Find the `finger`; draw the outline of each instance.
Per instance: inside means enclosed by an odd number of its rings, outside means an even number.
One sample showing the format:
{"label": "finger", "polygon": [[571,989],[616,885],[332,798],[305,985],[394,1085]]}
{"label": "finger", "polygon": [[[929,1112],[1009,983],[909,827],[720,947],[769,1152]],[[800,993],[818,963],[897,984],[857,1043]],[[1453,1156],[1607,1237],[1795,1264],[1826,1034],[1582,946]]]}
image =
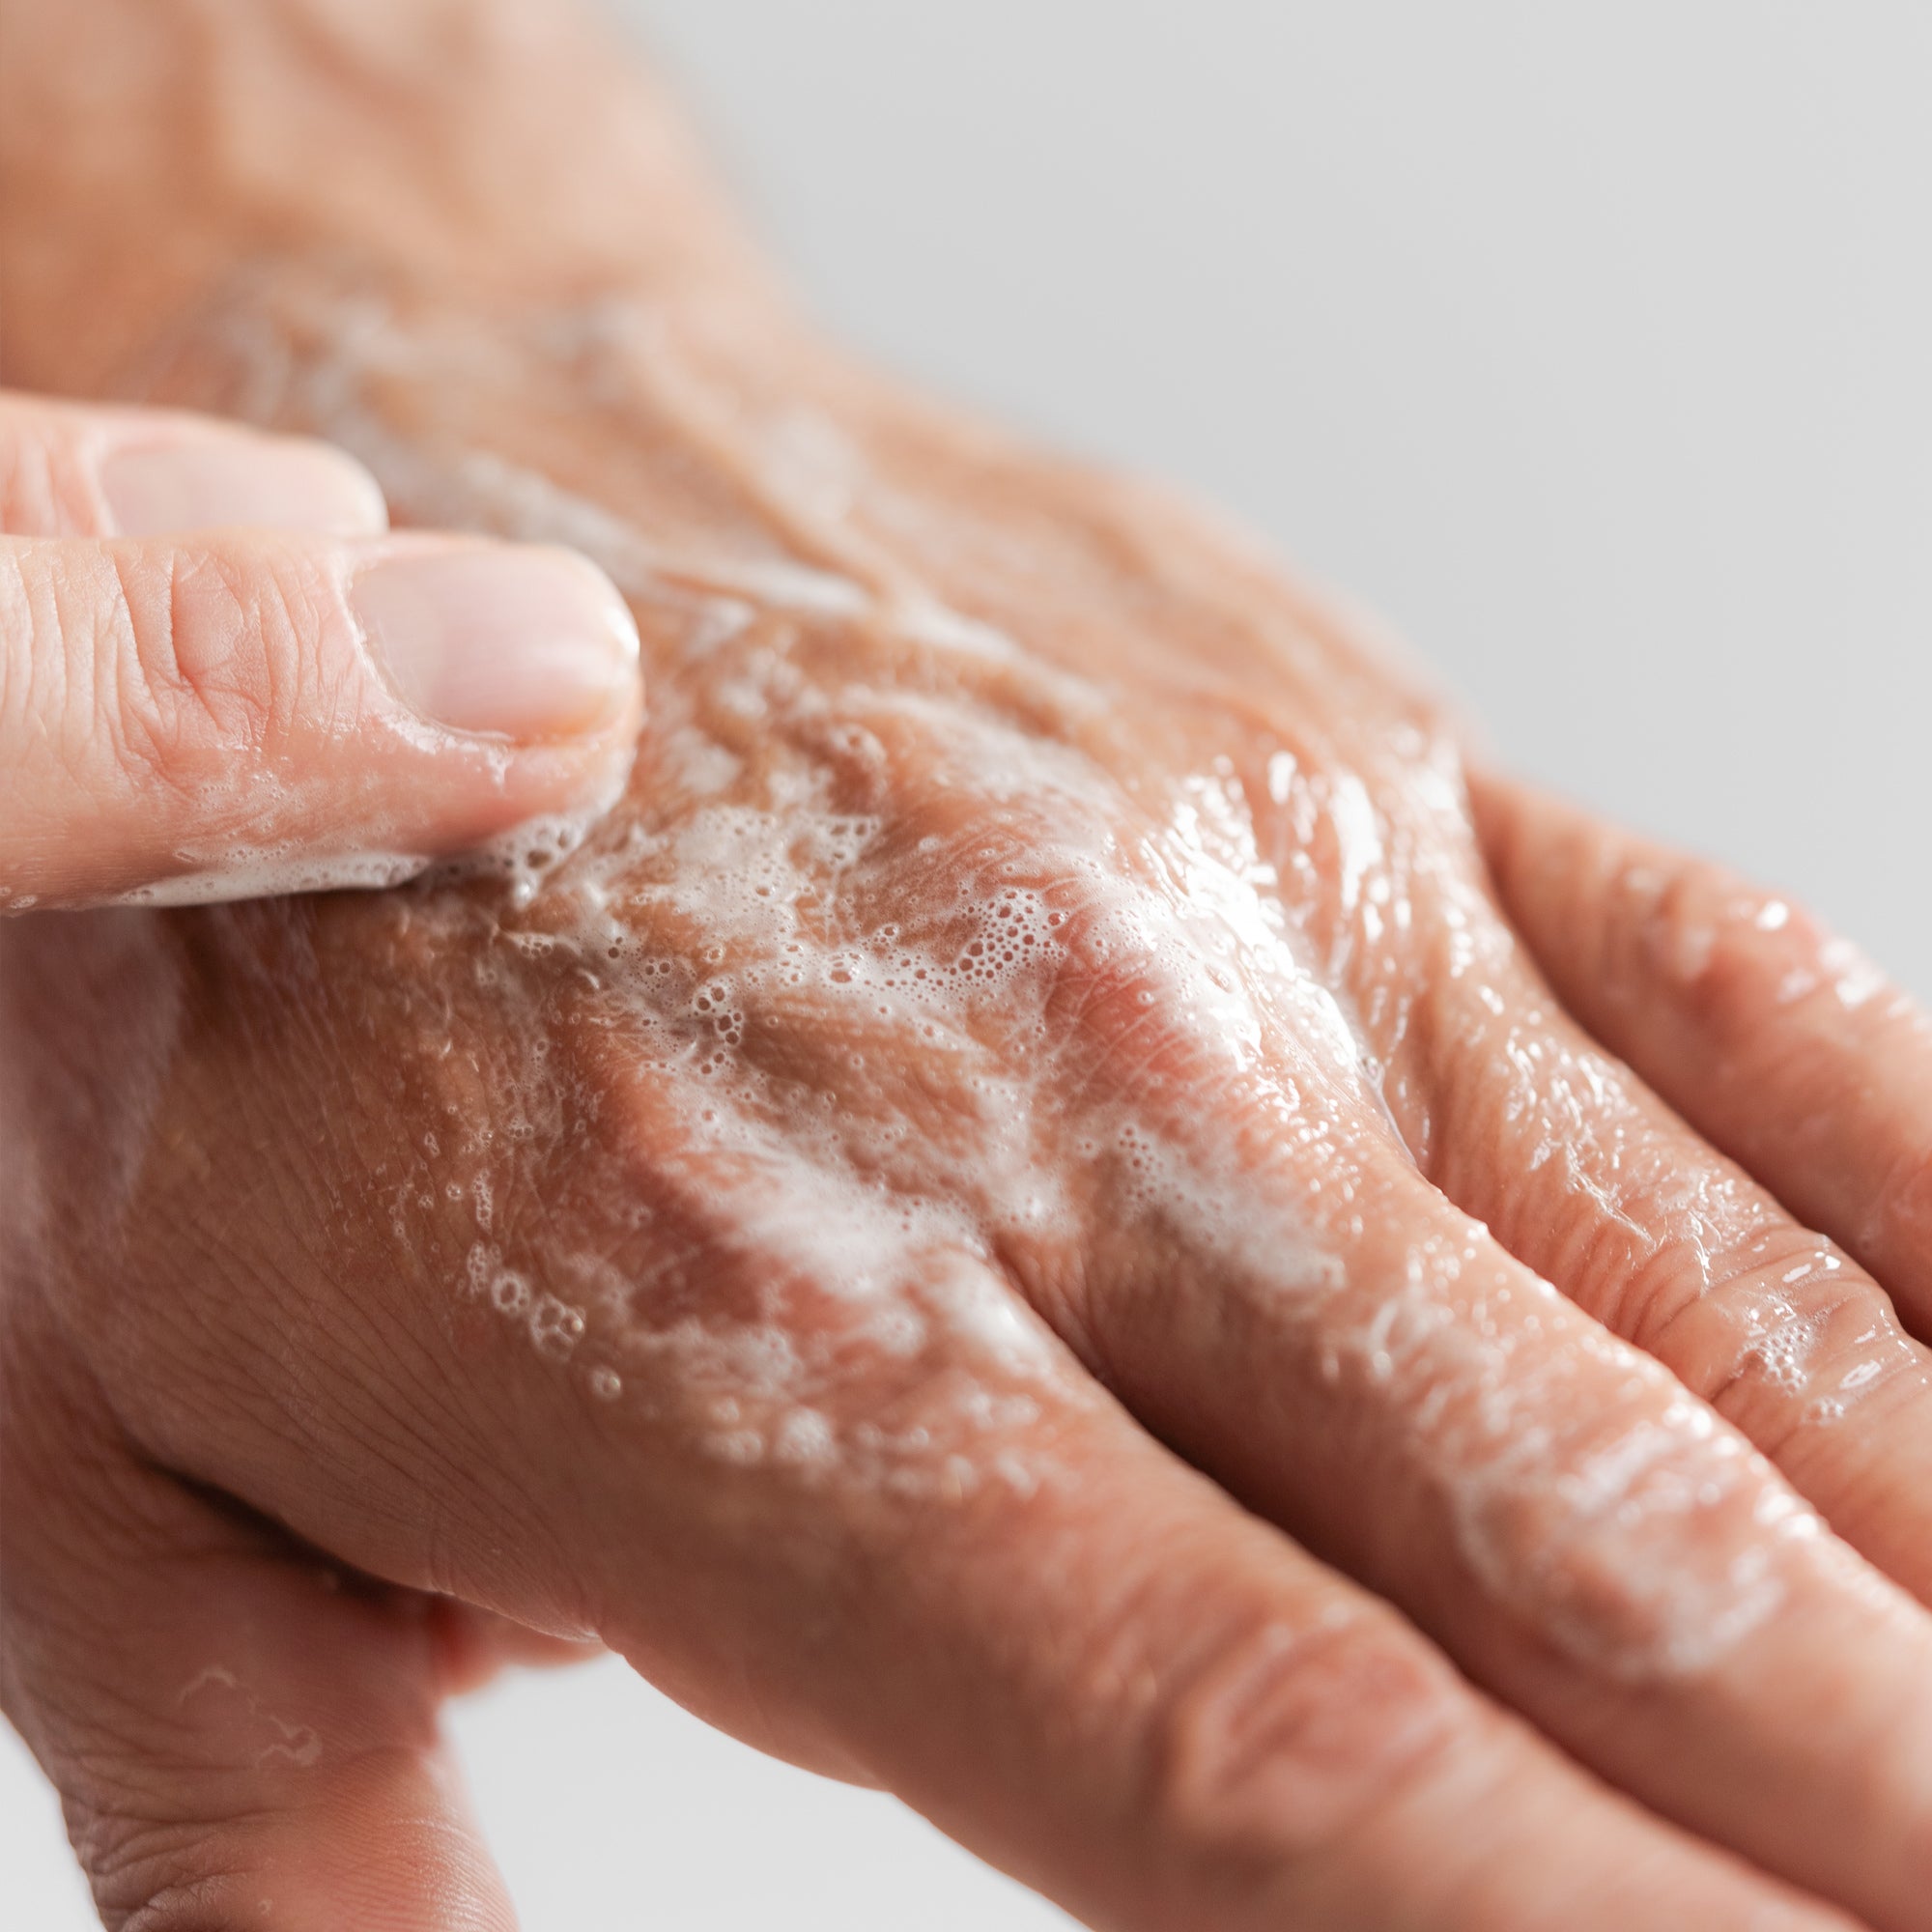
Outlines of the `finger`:
{"label": "finger", "polygon": [[243,1932],[510,1932],[515,1916],[476,1832],[436,1720],[446,1681],[439,1618],[429,1599],[345,1585],[339,1573],[134,1459],[96,1423],[85,1401],[27,1378],[14,1359],[0,1457],[8,1558],[0,1573],[0,1689],[6,1710],[60,1790],[71,1838],[106,1926]]}
{"label": "finger", "polygon": [[144,537],[225,526],[270,526],[346,538],[377,536],[388,526],[385,506],[375,479],[349,456],[314,440],[266,436],[246,428],[179,412],[85,406],[0,391],[0,534],[20,537]]}
{"label": "finger", "polygon": [[1505,908],[1567,1007],[1716,1145],[1742,1163],[1806,1223],[1828,1233],[1884,1282],[1918,1333],[1932,1334],[1932,1021],[1845,943],[1829,935],[1789,901],[1752,890],[1719,868],[1666,850],[1518,784],[1487,778],[1474,788],[1485,851]]}
{"label": "finger", "polygon": [[[959,1840],[1096,1926],[1129,1932],[1241,1932],[1291,1924],[1315,1932],[1523,1932],[1556,1923],[1582,1932],[1644,1925],[1819,1927],[1843,1921],[1651,1818],[1594,1782],[1472,1690],[1410,1628],[1177,1463],[1110,1405],[1036,1386],[1033,1420],[999,1433],[993,1457],[901,1463],[885,1486],[819,1470],[815,1482],[773,1483],[769,1469],[700,1470],[702,1519],[734,1524],[728,1550],[675,1537],[640,1574],[635,1548],[603,1569],[613,1643],[672,1689],[731,1683],[733,1701],[698,1691],[697,1708],[763,1743],[775,1713],[837,1742],[861,1778],[893,1790]],[[948,1433],[930,1387],[908,1408],[874,1410],[882,1434],[905,1441],[923,1414],[938,1443]],[[662,1441],[600,1464],[616,1472],[668,1461]],[[597,1515],[638,1508],[633,1480],[606,1489]],[[705,1632],[709,1662],[689,1673],[691,1633]],[[610,1416],[612,1442],[631,1442],[621,1407]]]}
{"label": "finger", "polygon": [[130,895],[163,904],[344,884],[390,884],[435,856],[469,848],[534,815],[587,810],[619,781],[634,740],[639,707],[636,625],[607,579],[572,554],[451,539],[388,538],[354,545],[270,532],[222,531],[198,541],[0,539],[0,905],[73,904]]}
{"label": "finger", "polygon": [[1293,1175],[1279,1156],[1280,1105],[1236,1107],[1217,1110],[1246,1135],[1177,1121],[1139,1131],[1193,1151],[1189,1162],[1115,1218],[1120,1232],[1078,1315],[1102,1372],[1159,1434],[1329,1559],[1393,1598],[1473,1674],[1586,1762],[1660,1811],[1886,1928],[1920,1927],[1932,1882],[1932,1621],[1834,1541],[1747,1444],[1652,1361],[1611,1338],[1457,1212],[1392,1152],[1376,1158],[1308,1103]]}
{"label": "finger", "polygon": [[[964,1843],[1101,1927],[1129,1932],[1242,1932],[1293,1923],[1314,1932],[1528,1932],[1554,1923],[1587,1932],[1642,1924],[1846,1932],[1844,1921],[1635,1809],[1488,1703],[1408,1627],[1177,1462],[1087,1384],[1017,1305],[994,1350],[964,1352],[957,1334],[916,1355],[838,1344],[836,1386],[816,1411],[753,1394],[760,1360],[814,1358],[810,1332],[731,1327],[736,1274],[721,1256],[703,1295],[714,1341],[608,1321],[561,1359],[533,1350],[521,1300],[483,1295],[453,1323],[440,1296],[410,1339],[370,1354],[363,1326],[319,1285],[289,1317],[239,1318],[247,1382],[267,1406],[230,1406],[214,1433],[217,1472],[313,1530],[337,1525],[357,1560],[416,1584],[460,1576],[528,1621],[591,1625],[663,1689],[761,1747],[897,1792]],[[1018,1331],[1042,1352],[1025,1374],[1001,1366]],[[752,1256],[746,1277],[770,1279],[769,1257]]]}
{"label": "finger", "polygon": [[1416,912],[1408,966],[1432,990],[1409,1007],[1387,1084],[1390,1107],[1430,1178],[1459,1206],[1490,1226],[1505,1247],[1614,1332],[1654,1355],[1766,1452],[1844,1538],[1920,1597],[1932,1598],[1932,1501],[1923,1475],[1932,1463],[1932,1357],[1904,1332],[1885,1291],[1841,1251],[1798,1222],[1577,1027],[1499,927],[1477,971],[1452,977],[1444,956],[1464,935]]}

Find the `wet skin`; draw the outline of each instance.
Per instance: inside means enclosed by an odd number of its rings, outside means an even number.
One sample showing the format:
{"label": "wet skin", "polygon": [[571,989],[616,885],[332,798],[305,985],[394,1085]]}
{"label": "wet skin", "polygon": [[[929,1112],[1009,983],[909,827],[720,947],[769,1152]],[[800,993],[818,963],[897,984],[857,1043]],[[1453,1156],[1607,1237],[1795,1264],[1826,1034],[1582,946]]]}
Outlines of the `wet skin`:
{"label": "wet skin", "polygon": [[[4,1672],[8,1709],[57,1780],[106,1917],[144,1927],[277,1925],[508,1923],[434,1738],[436,1702],[498,1653],[596,1637],[716,1723],[816,1769],[880,1783],[1098,1927],[1924,1926],[1932,1917],[1932,1581],[1924,1215],[1932,1042],[1908,1003],[1790,908],[1490,778],[1470,789],[1453,723],[1376,646],[1240,542],[1159,494],[1040,457],[858,372],[791,319],[711,209],[642,85],[568,26],[459,32],[425,6],[414,39],[353,7],[188,8],[215,82],[175,95],[132,18],[89,0],[93,42],[131,40],[143,104],[71,81],[70,115],[112,114],[134,210],[105,216],[29,129],[0,154],[33,210],[0,250],[12,382],[226,409],[339,440],[375,469],[399,519],[576,543],[613,574],[643,633],[651,708],[628,792],[601,822],[543,827],[474,869],[384,894],[14,921],[0,941],[6,1175]],[[57,327],[90,266],[143,290],[138,332]],[[73,25],[24,10],[41,93],[74,71]],[[343,174],[317,181],[285,133],[341,132]],[[396,130],[379,201],[355,189],[370,125]],[[274,706],[216,689],[242,727],[273,732]]]}

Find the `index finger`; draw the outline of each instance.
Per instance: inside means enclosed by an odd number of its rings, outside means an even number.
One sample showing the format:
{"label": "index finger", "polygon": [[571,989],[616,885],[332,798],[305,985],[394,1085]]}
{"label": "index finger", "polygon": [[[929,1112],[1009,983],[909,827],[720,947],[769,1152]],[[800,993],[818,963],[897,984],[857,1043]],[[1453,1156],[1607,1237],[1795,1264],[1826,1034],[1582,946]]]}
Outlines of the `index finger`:
{"label": "index finger", "polygon": [[227,526],[270,526],[346,538],[381,535],[388,526],[382,490],[368,471],[346,453],[312,439],[277,436],[185,412],[73,403],[0,390],[0,535],[22,537],[138,537]]}
{"label": "index finger", "polygon": [[[602,1635],[660,1687],[758,1746],[888,1788],[971,1850],[1105,1932],[1626,1932],[1633,1924],[1711,1932],[1851,1932],[1850,1921],[1611,1792],[1468,1684],[1418,1632],[1164,1450],[1111,1403],[1073,1384],[1035,1390],[1036,1414],[998,1437],[999,1458],[1028,1472],[906,1484],[814,1480],[776,1459],[740,1466],[675,1440],[623,1401],[597,1410],[597,1452],[570,1462],[567,1492],[528,1499],[543,1515],[542,1538],[571,1564]],[[480,1577],[531,1535],[505,1502],[516,1491],[478,1469],[478,1492],[436,1514],[471,1531],[444,1538],[443,1561]],[[520,1458],[563,1470],[554,1441],[525,1443]],[[504,1368],[526,1381],[528,1350],[506,1342]],[[539,1427],[527,1391],[519,1406],[526,1430]]]}
{"label": "index finger", "polygon": [[[766,1707],[797,1699],[864,1770],[970,1848],[1098,1927],[1128,1932],[1374,1932],[1425,1925],[1432,1932],[1626,1932],[1627,1927],[1821,1928],[1849,1922],[1657,1819],[1597,1782],[1469,1685],[1410,1625],[1240,1508],[1106,1402],[1054,1399],[1008,1448],[1042,1472],[1030,1495],[991,1483],[948,1505],[862,1498],[847,1524],[806,1529],[834,1537],[838,1557],[803,1590],[781,1571],[736,1595],[727,1639]],[[648,1671],[663,1654],[635,1569],[618,1566],[612,1638]]]}

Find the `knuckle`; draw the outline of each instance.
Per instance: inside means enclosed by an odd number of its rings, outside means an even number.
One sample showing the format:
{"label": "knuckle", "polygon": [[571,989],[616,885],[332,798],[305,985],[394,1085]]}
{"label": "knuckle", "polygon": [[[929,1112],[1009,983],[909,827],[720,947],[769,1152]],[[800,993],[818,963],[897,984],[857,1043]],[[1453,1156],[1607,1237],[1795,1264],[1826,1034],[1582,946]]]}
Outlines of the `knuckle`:
{"label": "knuckle", "polygon": [[198,1824],[170,1822],[137,1823],[124,1821],[76,1835],[75,1840],[102,1922],[114,1932],[213,1932],[233,1922],[228,1908],[236,1881],[242,1876],[243,1864],[221,1835]]}
{"label": "knuckle", "polygon": [[1641,1400],[1620,1409],[1596,1408],[1567,1433],[1540,1432],[1465,1473],[1452,1503],[1459,1553],[1485,1593],[1556,1652],[1616,1682],[1660,1682],[1696,1672],[1770,1616],[1787,1593],[1788,1547],[1814,1534],[1816,1521],[1744,1441],[1688,1395],[1668,1396],[1656,1384]]}
{"label": "knuckle", "polygon": [[1400,1800],[1472,1733],[1474,1709],[1448,1668],[1381,1616],[1356,1612],[1301,1632],[1270,1621],[1245,1630],[1223,1644],[1205,1669],[1153,1707],[1149,1720],[1153,1816],[1165,1834],[1209,1855],[1278,1861],[1316,1855]]}
{"label": "knuckle", "polygon": [[1692,1390],[1768,1453],[1779,1455],[1801,1426],[1837,1421],[1915,1366],[1913,1350],[1883,1293],[1821,1238],[1797,1229],[1762,1236],[1720,1266],[1706,1293],[1684,1299],[1642,1344]]}
{"label": "knuckle", "polygon": [[102,1919],[112,1932],[236,1932],[264,1923],[266,1890],[279,1894],[279,1911],[304,1923],[317,1909],[329,1923],[415,1922],[440,1900],[442,1912],[463,1924],[497,1921],[483,1902],[497,1890],[478,1842],[440,1815],[439,1796],[412,1748],[380,1744],[346,1755],[333,1771],[302,1774],[313,1781],[301,1789],[267,1789],[257,1776],[233,1780],[196,1816],[185,1805],[148,1820],[118,1818],[75,1838]]}
{"label": "knuckle", "polygon": [[1790,1007],[1826,988],[1854,993],[1861,963],[1850,949],[1790,899],[1755,889],[1719,867],[1697,860],[1676,859],[1662,867],[1640,866],[1626,872],[1622,886],[1633,908],[1642,981],[1671,987],[1687,1010],[1704,1025],[1739,1030],[1757,1027],[1768,1011]]}
{"label": "knuckle", "polygon": [[1066,960],[1057,974],[1052,1002],[1066,1037],[1084,1049],[1087,1089],[1095,1095],[1145,1095],[1214,1076],[1214,1063],[1225,1058],[1203,1029],[1191,1024],[1184,989],[1176,986],[1174,965],[1140,947],[1098,952],[1078,925],[1069,935]]}
{"label": "knuckle", "polygon": [[1618,882],[1636,936],[1640,964],[1647,979],[1661,979],[1692,994],[1709,987],[1716,974],[1723,895],[1714,868],[1672,856],[1657,861],[1648,856],[1624,870]]}
{"label": "knuckle", "polygon": [[55,1702],[41,1702],[35,1747],[60,1795],[69,1839],[104,1924],[118,1932],[196,1932],[230,1922],[218,1906],[227,1884],[242,1868],[242,1837],[251,1819],[244,1813],[211,1808],[239,1795],[231,1777],[215,1792],[191,1740],[127,1700],[91,1686],[76,1694],[69,1685]]}
{"label": "knuckle", "polygon": [[1648,1352],[1656,1352],[1655,1335],[1675,1317],[1687,1292],[1675,1268],[1675,1251],[1664,1249],[1662,1269],[1658,1266],[1659,1253],[1642,1218],[1653,1211],[1653,1203],[1641,1195],[1606,1194],[1601,1201],[1581,1187],[1570,1187],[1556,1203],[1542,1209],[1549,1253],[1539,1261],[1574,1302],[1613,1333],[1631,1339]]}
{"label": "knuckle", "polygon": [[198,731],[206,722],[181,701],[181,681],[176,668],[178,645],[174,560],[170,558],[163,575],[131,569],[117,556],[109,557],[116,582],[114,596],[99,603],[93,635],[76,647],[70,632],[67,652],[71,664],[79,659],[74,686],[88,695],[89,737],[109,751],[117,767],[143,786],[171,787],[184,781],[199,758]]}
{"label": "knuckle", "polygon": [[273,560],[268,569],[217,552],[192,554],[165,546],[113,547],[104,553],[116,582],[68,632],[67,651],[78,686],[91,699],[90,733],[108,748],[119,766],[140,782],[199,797],[212,785],[233,781],[239,759],[246,764],[275,753],[298,712],[316,699],[317,655],[312,640],[327,616],[308,573],[289,560]]}

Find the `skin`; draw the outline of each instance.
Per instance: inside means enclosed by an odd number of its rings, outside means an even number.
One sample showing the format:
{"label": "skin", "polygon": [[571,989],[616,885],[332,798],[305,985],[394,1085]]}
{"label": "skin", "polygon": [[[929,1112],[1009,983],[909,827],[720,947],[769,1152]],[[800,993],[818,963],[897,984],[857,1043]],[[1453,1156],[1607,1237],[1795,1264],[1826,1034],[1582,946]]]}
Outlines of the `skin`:
{"label": "skin", "polygon": [[[270,437],[179,412],[80,406],[0,392],[0,912],[82,906],[121,897],[183,904],[273,890],[394,883],[529,818],[609,798],[628,771],[639,713],[635,626],[611,584],[572,553],[447,536],[392,536],[381,489],[358,464],[312,440]],[[396,614],[418,614],[412,657]],[[507,606],[526,626],[513,637],[502,616]]]}
{"label": "skin", "polygon": [[631,789],[603,823],[500,873],[235,908],[15,920],[0,952],[5,1706],[57,1783],[106,1921],[149,1931],[511,1923],[435,1730],[438,1702],[509,1647],[601,1640],[714,1723],[816,1770],[878,1783],[1099,1928],[1887,1927],[1932,1924],[1932,1645],[1924,1201],[1932,1043],[1909,1006],[1765,897],[1462,766],[1454,725],[1364,639],[1243,545],[1160,495],[1021,450],[857,371],[793,318],[718,211],[660,100],[588,30],[550,9],[14,1],[0,92],[10,382],[242,412],[343,440],[375,469],[398,515],[583,545],[627,592],[642,636],[651,710]]}

